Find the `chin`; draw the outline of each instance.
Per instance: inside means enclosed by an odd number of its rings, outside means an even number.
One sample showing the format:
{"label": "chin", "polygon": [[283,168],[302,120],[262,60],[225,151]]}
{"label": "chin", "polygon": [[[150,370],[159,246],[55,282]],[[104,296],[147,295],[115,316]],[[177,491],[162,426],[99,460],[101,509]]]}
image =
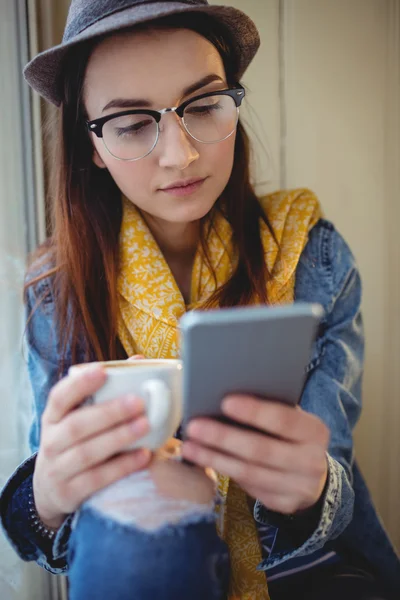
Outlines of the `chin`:
{"label": "chin", "polygon": [[206,216],[212,209],[216,201],[212,202],[200,202],[192,203],[187,201],[179,206],[172,207],[162,215],[162,218],[167,221],[177,223],[188,223],[200,220]]}

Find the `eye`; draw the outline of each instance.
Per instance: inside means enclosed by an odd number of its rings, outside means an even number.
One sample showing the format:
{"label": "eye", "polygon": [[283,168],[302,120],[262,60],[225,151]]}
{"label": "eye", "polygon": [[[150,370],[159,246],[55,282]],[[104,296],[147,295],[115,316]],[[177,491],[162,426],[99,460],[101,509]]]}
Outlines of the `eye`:
{"label": "eye", "polygon": [[196,116],[206,116],[223,108],[219,102],[214,102],[207,104],[196,104],[188,106],[185,112],[188,114]]}
{"label": "eye", "polygon": [[115,127],[115,134],[119,137],[127,136],[132,135],[139,135],[145,132],[147,128],[151,127],[153,124],[153,119],[147,119],[130,125],[125,127]]}

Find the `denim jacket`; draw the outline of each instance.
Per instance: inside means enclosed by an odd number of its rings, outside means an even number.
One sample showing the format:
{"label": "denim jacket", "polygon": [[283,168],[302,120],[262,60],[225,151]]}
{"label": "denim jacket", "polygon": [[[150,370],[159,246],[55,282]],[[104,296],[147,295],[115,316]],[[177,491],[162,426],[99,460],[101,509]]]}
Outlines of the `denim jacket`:
{"label": "denim jacket", "polygon": [[[280,518],[257,501],[254,508],[254,519],[261,524],[278,524],[277,542],[261,567],[266,570],[292,558],[310,554],[322,548],[334,540],[348,551],[364,558],[395,598],[400,597],[400,560],[382,526],[354,457],[352,433],[360,414],[364,343],[360,309],[361,295],[360,277],[352,254],[342,237],[328,221],[321,219],[311,232],[308,243],[301,257],[296,274],[295,301],[316,302],[324,307],[325,313],[307,370],[308,376],[301,401],[302,408],[320,417],[330,429],[331,436],[328,454],[328,478],[315,526],[306,539],[297,544],[279,543],[279,537],[284,538],[285,529],[291,528],[290,519]],[[57,382],[58,360],[60,352],[50,278],[46,278],[28,289],[27,314],[42,296],[47,293],[45,300],[34,314],[27,329],[28,365],[34,396],[34,416],[30,434],[31,457],[18,468],[6,484],[0,497],[1,522],[7,537],[22,560],[33,561],[55,574],[68,572],[67,555],[73,514],[67,518],[51,543],[47,542],[29,526],[29,501],[32,497],[32,478],[40,437],[40,422],[50,389]],[[70,365],[66,360],[65,373]]]}

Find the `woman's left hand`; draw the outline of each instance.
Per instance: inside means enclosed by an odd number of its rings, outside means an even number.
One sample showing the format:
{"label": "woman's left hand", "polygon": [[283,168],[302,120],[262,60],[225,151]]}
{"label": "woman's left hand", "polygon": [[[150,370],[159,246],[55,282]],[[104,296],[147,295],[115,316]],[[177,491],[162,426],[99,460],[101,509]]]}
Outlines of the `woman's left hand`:
{"label": "woman's left hand", "polygon": [[324,489],[328,473],[328,468],[326,455],[330,436],[329,429],[319,418],[304,411],[299,407],[294,408],[281,403],[262,400],[247,396],[231,396],[223,401],[223,413],[228,417],[242,424],[257,428],[260,433],[221,423],[212,419],[194,419],[187,428],[188,440],[184,442],[182,450],[184,458],[204,467],[210,467],[222,474],[233,478],[251,497],[259,499],[268,509],[285,514],[291,514],[312,507],[319,499]]}

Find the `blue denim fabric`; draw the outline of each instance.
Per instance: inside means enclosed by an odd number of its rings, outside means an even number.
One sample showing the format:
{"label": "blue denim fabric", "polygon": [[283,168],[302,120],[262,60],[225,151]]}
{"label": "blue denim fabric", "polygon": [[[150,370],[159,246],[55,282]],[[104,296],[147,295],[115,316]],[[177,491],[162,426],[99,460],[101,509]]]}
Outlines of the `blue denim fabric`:
{"label": "blue denim fabric", "polygon": [[[352,431],[360,415],[364,341],[360,311],[361,289],[360,277],[352,254],[342,237],[328,221],[322,220],[314,227],[300,261],[296,276],[296,301],[318,302],[325,308],[325,317],[316,340],[308,369],[308,378],[301,402],[304,409],[317,415],[330,427],[331,435],[328,458],[329,475],[318,523],[307,539],[300,544],[290,542],[290,522],[256,502],[254,516],[257,523],[271,523],[278,527],[276,542],[270,554],[259,567],[265,570],[288,563],[292,558],[317,552],[327,544],[331,547],[333,540],[365,559],[397,599],[400,595],[400,561],[385,532],[371,500],[369,493],[353,455]],[[27,307],[28,313],[45,291],[48,296],[33,317],[28,328],[28,364],[34,395],[34,418],[30,434],[32,453],[37,451],[40,439],[40,420],[51,388],[57,380],[58,358],[60,353],[51,287],[51,279],[45,279],[29,290]],[[34,560],[54,573],[68,572],[67,548],[71,522],[67,518],[51,549],[40,542],[30,529],[27,508],[24,504],[27,483],[35,465],[33,459],[19,468],[11,477],[0,496],[1,520],[6,535],[23,560]],[[13,518],[17,505],[18,519]],[[65,369],[70,365],[67,359]]]}
{"label": "blue denim fabric", "polygon": [[213,514],[208,518],[203,517],[198,520],[194,517],[175,525],[166,525],[154,532],[149,532],[130,525],[124,525],[116,522],[89,507],[83,506],[73,524],[68,556],[70,585],[69,600],[86,600],[91,597],[100,600],[173,600],[187,598],[191,600],[222,600],[226,598],[229,581],[229,563],[227,547],[217,535]]}

